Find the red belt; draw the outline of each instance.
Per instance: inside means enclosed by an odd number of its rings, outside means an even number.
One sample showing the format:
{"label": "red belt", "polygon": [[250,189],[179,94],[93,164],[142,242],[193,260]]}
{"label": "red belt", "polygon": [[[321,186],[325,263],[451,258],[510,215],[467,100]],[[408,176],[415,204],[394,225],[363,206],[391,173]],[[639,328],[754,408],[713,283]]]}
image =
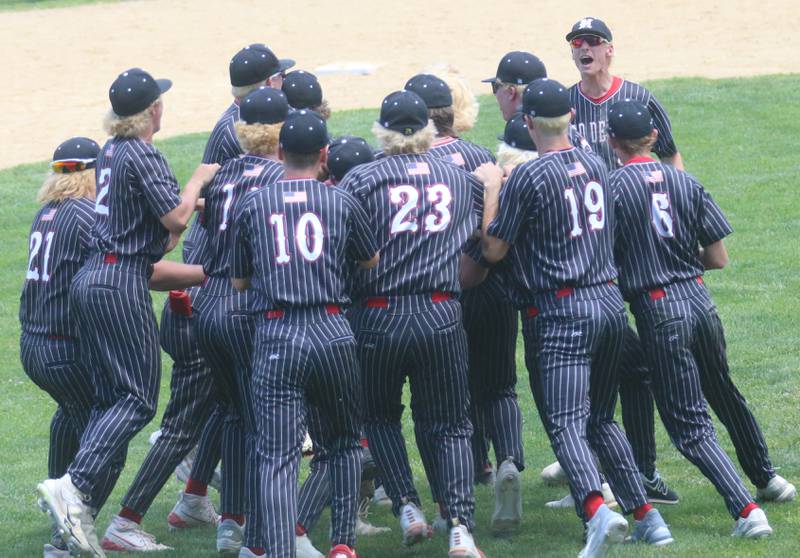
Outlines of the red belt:
{"label": "red belt", "polygon": [[[648,293],[651,301],[657,301],[661,299],[666,297],[666,290],[662,287],[656,287],[658,288],[651,289]],[[701,285],[704,283],[702,277],[697,277],[696,282]]]}
{"label": "red belt", "polygon": [[103,261],[107,264],[114,264],[118,263],[118,257],[116,254],[112,253],[106,253],[105,252]]}
{"label": "red belt", "polygon": [[[285,309],[275,309],[264,312],[264,317],[268,319],[276,319],[281,318],[285,316]],[[342,310],[341,306],[333,304],[329,304],[324,306],[325,310],[328,314],[336,315],[340,314]]]}
{"label": "red belt", "polygon": [[[367,297],[365,300],[365,306],[369,308],[389,308],[390,297],[378,296],[376,297]],[[451,300],[453,297],[451,293],[442,291],[435,291],[430,294],[431,301],[435,303],[439,303]]]}

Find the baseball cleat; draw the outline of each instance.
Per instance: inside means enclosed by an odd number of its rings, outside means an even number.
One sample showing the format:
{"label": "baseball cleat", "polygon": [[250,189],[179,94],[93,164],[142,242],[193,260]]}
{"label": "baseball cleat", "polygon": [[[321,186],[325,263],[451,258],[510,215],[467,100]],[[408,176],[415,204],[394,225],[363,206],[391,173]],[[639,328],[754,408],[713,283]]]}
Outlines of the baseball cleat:
{"label": "baseball cleat", "polygon": [[162,435],[162,431],[163,430],[159,429],[151,433],[148,439],[150,445],[154,445],[161,436]]}
{"label": "baseball cleat", "polygon": [[152,552],[168,550],[172,550],[172,548],[163,544],[157,543],[154,536],[144,531],[139,524],[116,515],[112,519],[101,542],[103,550],[123,552]]}
{"label": "baseball cleat", "polygon": [[599,507],[594,515],[587,525],[586,544],[579,554],[577,558],[601,558],[606,556],[610,545],[623,543],[629,525],[623,516],[613,511],[604,504]]}
{"label": "baseball cleat", "polygon": [[45,544],[43,551],[43,558],[70,558],[70,551],[51,544]]}
{"label": "baseball cleat", "polygon": [[375,505],[384,506],[391,506],[392,502],[386,493],[383,485],[376,488],[373,496],[372,501]]}
{"label": "baseball cleat", "polygon": [[168,516],[167,520],[170,530],[195,527],[207,525],[218,525],[220,517],[216,512],[210,500],[207,496],[202,496],[186,493],[181,491],[177,502]]}
{"label": "baseball cleat", "polygon": [[656,503],[672,505],[678,504],[679,500],[677,493],[670,489],[660,476],[657,470],[652,479],[648,479],[644,474],[640,475],[649,503]]}
{"label": "baseball cleat", "polygon": [[391,528],[374,526],[366,520],[369,515],[369,506],[371,502],[371,498],[367,497],[368,498],[362,498],[359,503],[357,519],[356,520],[355,531],[357,536],[371,536],[391,532]]}
{"label": "baseball cleat", "polygon": [[357,554],[355,550],[348,546],[343,544],[339,544],[330,549],[328,554],[328,558],[357,558]]}
{"label": "baseball cleat", "polygon": [[509,458],[504,461],[498,469],[495,487],[495,508],[491,522],[492,533],[499,534],[514,530],[520,526],[522,515],[522,497],[520,483],[520,474],[513,460]]}
{"label": "baseball cleat", "polygon": [[244,534],[243,529],[237,522],[231,519],[225,519],[220,522],[217,528],[217,532],[216,545],[218,553],[225,555],[238,555],[243,545]]}
{"label": "baseball cleat", "polygon": [[540,476],[544,483],[550,485],[559,485],[567,483],[567,477],[565,472],[558,461],[557,461],[547,466],[541,471]]}
{"label": "baseball cleat", "polygon": [[70,550],[71,555],[105,557],[104,553],[98,542],[93,523],[92,510],[86,503],[88,498],[79,491],[73,484],[68,473],[58,479],[48,479],[37,485],[37,491],[39,495],[38,503],[43,512],[48,514],[55,530],[57,529],[63,541]]}
{"label": "baseball cleat", "polygon": [[768,483],[766,487],[757,489],[756,499],[760,501],[769,501],[779,503],[787,502],[795,499],[797,492],[795,486],[779,475],[775,475]]}
{"label": "baseball cleat", "polygon": [[[257,554],[245,546],[242,546],[238,554],[238,558],[264,558],[266,554]],[[296,558],[300,558],[301,556],[300,554],[296,554]]]}
{"label": "baseball cleat", "polygon": [[441,513],[437,513],[435,518],[431,524],[431,531],[435,532],[447,534],[451,527],[448,519],[441,515]]}
{"label": "baseball cleat", "polygon": [[411,503],[404,504],[400,511],[400,522],[403,535],[402,543],[406,546],[411,546],[424,540],[430,536],[430,529],[423,513],[415,504]]}
{"label": "baseball cleat", "polygon": [[301,448],[302,456],[309,456],[313,455],[314,451],[313,444],[312,440],[308,432],[306,432]]}
{"label": "baseball cleat", "polygon": [[766,537],[772,534],[773,530],[769,524],[765,512],[760,508],[754,508],[746,518],[737,518],[732,535],[733,537],[754,538],[759,538]]}
{"label": "baseball cleat", "polygon": [[628,539],[631,542],[640,542],[656,546],[662,546],[670,544],[674,542],[671,532],[657,509],[650,509],[642,520],[636,520],[631,535]]}
{"label": "baseball cleat", "polygon": [[483,553],[476,546],[473,538],[471,534],[465,526],[460,524],[456,524],[450,529],[449,538],[449,545],[448,558],[485,558]]}
{"label": "baseball cleat", "polygon": [[[559,500],[550,501],[545,503],[545,507],[552,509],[574,509],[575,505],[574,500],[570,493],[566,495],[566,496]],[[603,483],[601,489],[605,504],[610,508],[615,508],[618,504],[612,491],[608,483]]]}
{"label": "baseball cleat", "polygon": [[300,536],[296,536],[296,558],[324,558],[323,554],[313,546],[312,542],[307,534]]}

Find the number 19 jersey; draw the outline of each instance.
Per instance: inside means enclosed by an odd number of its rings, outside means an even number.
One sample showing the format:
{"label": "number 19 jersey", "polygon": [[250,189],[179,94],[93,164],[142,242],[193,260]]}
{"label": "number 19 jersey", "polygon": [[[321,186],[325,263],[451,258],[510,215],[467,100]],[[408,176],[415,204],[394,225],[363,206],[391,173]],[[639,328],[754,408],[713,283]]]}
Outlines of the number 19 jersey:
{"label": "number 19 jersey", "polygon": [[365,208],[376,236],[382,259],[376,268],[358,273],[355,278],[355,291],[360,296],[424,294],[432,291],[459,292],[458,265],[463,245],[478,225],[482,208],[482,185],[471,175],[456,165],[426,153],[388,156],[356,168],[347,174],[340,186],[354,195]]}

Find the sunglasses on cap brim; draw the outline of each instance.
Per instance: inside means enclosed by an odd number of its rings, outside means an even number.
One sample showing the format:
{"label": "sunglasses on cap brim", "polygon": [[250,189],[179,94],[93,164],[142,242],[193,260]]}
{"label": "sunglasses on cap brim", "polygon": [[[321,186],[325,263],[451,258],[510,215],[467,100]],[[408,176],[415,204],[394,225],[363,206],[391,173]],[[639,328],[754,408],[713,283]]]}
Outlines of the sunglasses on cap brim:
{"label": "sunglasses on cap brim", "polygon": [[81,159],[77,160],[60,160],[51,162],[51,167],[54,172],[62,174],[66,174],[85,170],[95,168],[96,159]]}
{"label": "sunglasses on cap brim", "polygon": [[590,46],[594,47],[604,43],[607,43],[608,41],[601,37],[594,35],[585,35],[572,38],[570,41],[572,48],[581,48],[585,42]]}

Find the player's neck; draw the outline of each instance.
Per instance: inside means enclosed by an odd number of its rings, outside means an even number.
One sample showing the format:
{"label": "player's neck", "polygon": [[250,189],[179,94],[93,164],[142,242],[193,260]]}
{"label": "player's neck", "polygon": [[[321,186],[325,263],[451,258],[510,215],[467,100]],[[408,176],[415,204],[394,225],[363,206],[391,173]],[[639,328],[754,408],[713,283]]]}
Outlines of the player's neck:
{"label": "player's neck", "polygon": [[590,98],[598,99],[604,97],[611,88],[614,80],[612,75],[608,69],[606,69],[594,74],[583,74],[581,77],[581,91]]}
{"label": "player's neck", "polygon": [[562,151],[573,147],[569,141],[568,137],[565,133],[564,135],[554,136],[538,136],[535,141],[540,156],[549,152]]}
{"label": "player's neck", "polygon": [[622,163],[624,165],[641,162],[653,162],[656,160],[651,157],[651,152],[644,150],[638,153],[628,154],[621,151],[616,151],[616,152]]}
{"label": "player's neck", "polygon": [[316,180],[319,174],[319,170],[317,167],[304,169],[295,169],[286,167],[284,172],[283,179],[286,180]]}

